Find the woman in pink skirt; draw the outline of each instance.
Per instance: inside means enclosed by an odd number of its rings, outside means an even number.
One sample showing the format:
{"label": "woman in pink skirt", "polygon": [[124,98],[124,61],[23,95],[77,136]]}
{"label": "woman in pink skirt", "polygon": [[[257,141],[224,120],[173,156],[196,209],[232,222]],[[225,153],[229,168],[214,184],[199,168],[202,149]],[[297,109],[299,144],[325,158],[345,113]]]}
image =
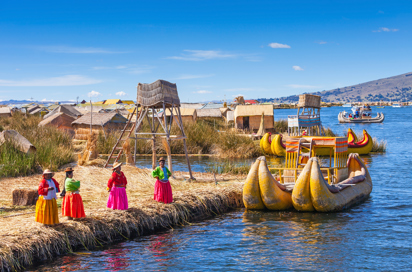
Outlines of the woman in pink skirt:
{"label": "woman in pink skirt", "polygon": [[155,184],[154,193],[154,200],[159,201],[157,202],[169,203],[173,202],[172,188],[168,179],[171,175],[171,173],[167,167],[165,165],[165,160],[162,156],[159,160],[159,166],[152,172],[152,176],[157,179]]}
{"label": "woman in pink skirt", "polygon": [[128,201],[126,191],[127,180],[123,172],[121,172],[121,167],[122,163],[116,162],[113,166],[113,172],[108,182],[107,189],[109,192],[109,196],[107,206],[109,208],[117,210],[128,210]]}

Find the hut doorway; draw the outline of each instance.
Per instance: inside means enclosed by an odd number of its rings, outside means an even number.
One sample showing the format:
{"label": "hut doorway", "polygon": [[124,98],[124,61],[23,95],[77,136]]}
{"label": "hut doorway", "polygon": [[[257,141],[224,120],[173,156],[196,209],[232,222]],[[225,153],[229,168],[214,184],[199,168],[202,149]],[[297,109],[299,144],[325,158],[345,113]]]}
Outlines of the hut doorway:
{"label": "hut doorway", "polygon": [[249,116],[245,116],[247,117],[243,117],[243,125],[244,129],[249,129]]}

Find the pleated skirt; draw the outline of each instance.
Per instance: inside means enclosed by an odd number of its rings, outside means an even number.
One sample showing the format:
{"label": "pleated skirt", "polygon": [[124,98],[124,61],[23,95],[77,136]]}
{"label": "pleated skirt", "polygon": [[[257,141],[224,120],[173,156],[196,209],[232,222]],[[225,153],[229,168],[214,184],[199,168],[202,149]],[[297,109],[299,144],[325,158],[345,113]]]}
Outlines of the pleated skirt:
{"label": "pleated skirt", "polygon": [[163,182],[159,180],[157,180],[155,184],[154,193],[154,200],[159,201],[157,202],[169,203],[173,202],[173,198],[172,189],[169,181],[165,182]]}
{"label": "pleated skirt", "polygon": [[83,203],[80,194],[67,193],[63,199],[62,206],[62,214],[63,216],[67,216],[75,218],[81,218],[86,217],[85,215]]}
{"label": "pleated skirt", "polygon": [[119,210],[127,210],[128,208],[128,201],[126,191],[124,187],[117,187],[113,186],[110,192],[107,204],[108,209],[109,208]]}
{"label": "pleated skirt", "polygon": [[56,199],[49,200],[45,200],[42,195],[41,195],[37,201],[36,206],[36,211],[35,220],[40,223],[50,225],[57,224],[59,223],[58,212],[57,204]]}

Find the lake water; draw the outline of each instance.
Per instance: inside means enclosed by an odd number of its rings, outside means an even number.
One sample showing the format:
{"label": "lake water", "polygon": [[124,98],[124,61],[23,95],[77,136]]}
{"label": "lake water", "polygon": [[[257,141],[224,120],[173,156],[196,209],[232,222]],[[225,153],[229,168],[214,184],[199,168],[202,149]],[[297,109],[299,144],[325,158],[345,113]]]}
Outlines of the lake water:
{"label": "lake water", "polygon": [[[323,125],[330,127],[336,132],[344,133],[349,126],[359,133],[364,128],[373,136],[387,141],[387,153],[364,157],[371,175],[374,187],[370,198],[365,202],[346,211],[337,213],[301,213],[292,211],[276,212],[246,211],[242,209],[206,221],[121,243],[103,250],[72,256],[66,256],[52,263],[36,268],[39,271],[112,271],[127,270],[173,271],[192,270],[199,271],[212,270],[231,271],[246,270],[267,271],[271,270],[328,271],[376,270],[383,271],[412,271],[412,184],[411,173],[412,165],[410,149],[412,136],[412,107],[373,109],[384,113],[386,117],[383,124],[338,124],[337,113],[345,108],[333,108],[322,108],[321,113]],[[275,110],[275,119],[285,118],[289,115],[295,114],[297,110]],[[201,159],[191,158],[193,163],[213,163],[210,159]]]}

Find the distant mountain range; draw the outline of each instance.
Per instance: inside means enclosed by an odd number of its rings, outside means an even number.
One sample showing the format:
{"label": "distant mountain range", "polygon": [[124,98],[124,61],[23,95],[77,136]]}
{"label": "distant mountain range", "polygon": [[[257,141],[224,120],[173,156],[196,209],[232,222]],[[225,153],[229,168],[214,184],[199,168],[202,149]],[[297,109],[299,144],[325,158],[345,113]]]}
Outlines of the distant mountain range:
{"label": "distant mountain range", "polygon": [[[31,103],[44,104],[52,104],[56,102],[57,101],[40,101],[22,100],[8,100],[6,101],[0,101],[0,105],[7,105],[22,104],[22,105]],[[74,101],[59,101],[60,104],[70,104],[75,103]]]}
{"label": "distant mountain range", "polygon": [[[371,102],[386,101],[412,101],[412,72],[408,73],[386,78],[376,80],[351,86],[339,88],[331,90],[311,93],[309,94],[320,95],[323,102],[363,102],[367,101]],[[294,95],[292,96],[270,99],[259,99],[259,101],[264,102],[272,101],[281,103],[288,102],[297,102],[299,99],[299,95]]]}

